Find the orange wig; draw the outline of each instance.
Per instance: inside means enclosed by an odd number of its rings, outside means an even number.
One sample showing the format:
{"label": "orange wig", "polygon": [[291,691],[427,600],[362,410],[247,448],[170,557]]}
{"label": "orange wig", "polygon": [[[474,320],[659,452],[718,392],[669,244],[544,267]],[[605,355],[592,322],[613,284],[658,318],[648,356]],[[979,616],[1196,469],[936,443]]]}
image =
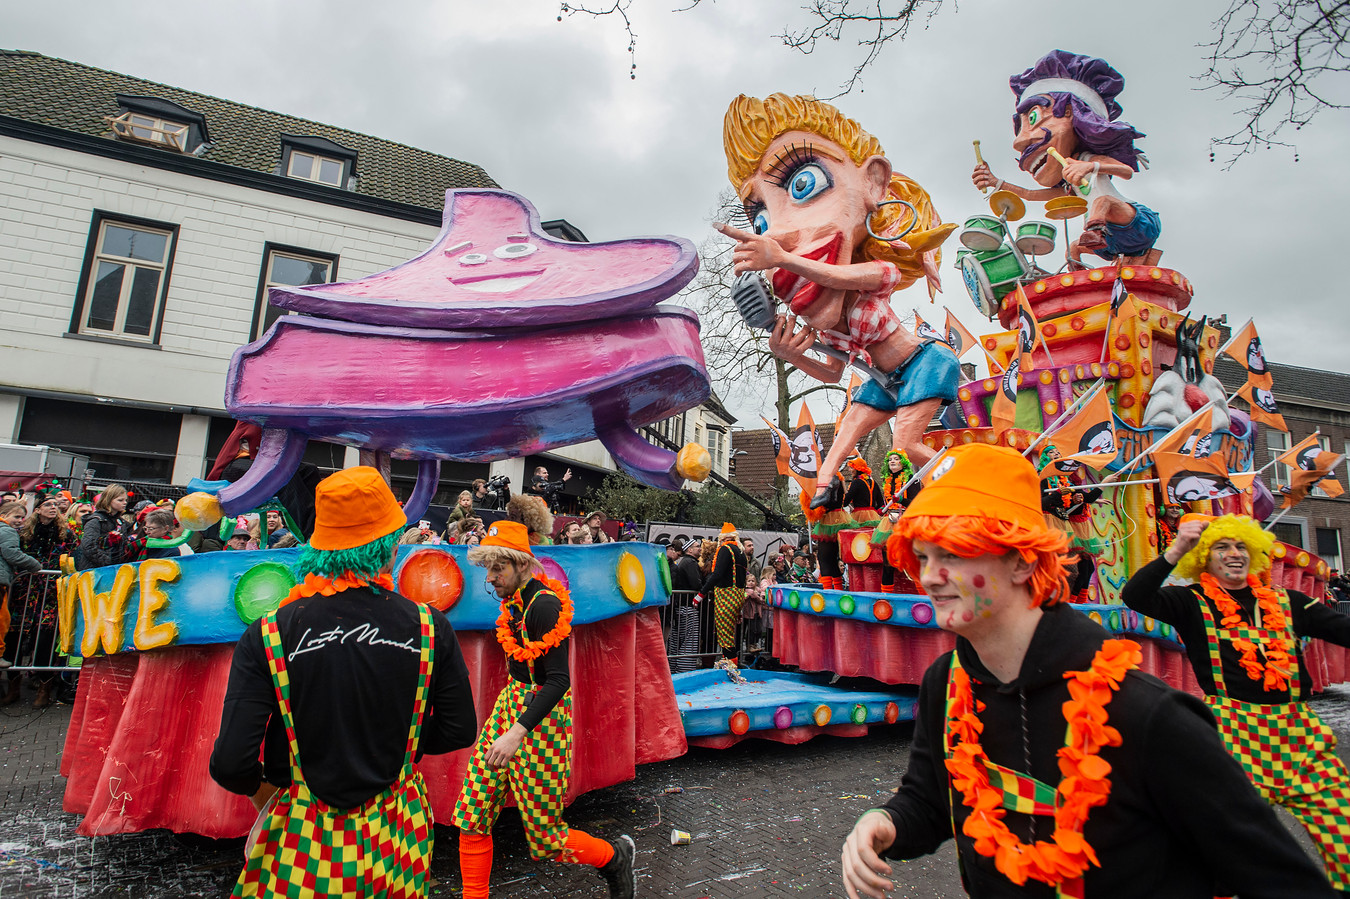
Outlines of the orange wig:
{"label": "orange wig", "polygon": [[971,558],[986,554],[1004,555],[1016,551],[1024,561],[1036,564],[1028,585],[1034,606],[1051,606],[1068,596],[1066,564],[1069,539],[1064,533],[1046,528],[1034,529],[980,515],[937,516],[917,515],[912,517],[902,517],[895,525],[886,547],[888,561],[894,567],[902,570],[919,583],[919,566],[913,551],[914,540],[921,540],[939,545],[962,558]]}

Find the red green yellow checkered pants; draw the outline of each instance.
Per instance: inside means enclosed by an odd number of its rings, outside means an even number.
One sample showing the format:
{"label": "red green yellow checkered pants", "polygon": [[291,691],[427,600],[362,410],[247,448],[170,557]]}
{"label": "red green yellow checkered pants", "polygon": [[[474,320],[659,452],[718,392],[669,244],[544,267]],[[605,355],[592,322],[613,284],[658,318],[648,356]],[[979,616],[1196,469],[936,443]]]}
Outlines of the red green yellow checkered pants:
{"label": "red green yellow checkered pants", "polygon": [[1267,801],[1284,807],[1304,825],[1325,862],[1327,878],[1337,890],[1350,890],[1350,771],[1336,754],[1336,736],[1305,703],[1255,704],[1209,695],[1204,699],[1216,716],[1221,738]]}
{"label": "red green yellow checkered pants", "polygon": [[564,852],[569,830],[563,819],[564,799],[569,785],[572,756],[571,720],[572,710],[570,689],[533,731],[527,733],[517,753],[505,767],[491,768],[484,759],[493,742],[511,727],[527,707],[532,687],[511,679],[499,695],[475,745],[468,766],[466,778],[451,819],[464,833],[489,834],[510,793],[520,812],[532,858],[560,858]]}
{"label": "red green yellow checkered pants", "polygon": [[723,649],[734,649],[736,644],[736,628],[740,621],[746,594],[744,588],[713,588],[713,593],[715,630],[719,647]]}

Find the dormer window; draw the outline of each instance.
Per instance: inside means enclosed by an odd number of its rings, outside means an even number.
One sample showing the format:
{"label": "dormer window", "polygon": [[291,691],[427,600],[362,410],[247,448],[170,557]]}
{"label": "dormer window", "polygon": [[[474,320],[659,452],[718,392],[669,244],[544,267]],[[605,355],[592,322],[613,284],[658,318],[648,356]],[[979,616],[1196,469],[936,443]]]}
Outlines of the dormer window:
{"label": "dormer window", "polygon": [[342,186],[343,161],[314,154],[297,151],[290,153],[287,176],[337,186]]}
{"label": "dormer window", "polygon": [[121,114],[105,118],[117,139],[157,146],[180,153],[200,154],[209,140],[204,116],[177,104],[160,98],[119,94],[117,100]]}
{"label": "dormer window", "polygon": [[355,184],[357,152],[322,137],[282,135],[282,158],[277,173],[287,177],[326,185],[342,189],[353,189]]}
{"label": "dormer window", "polygon": [[117,137],[153,144],[159,144],[180,152],[186,152],[187,141],[189,130],[189,126],[158,118],[132,113],[125,113],[119,117],[107,119]]}

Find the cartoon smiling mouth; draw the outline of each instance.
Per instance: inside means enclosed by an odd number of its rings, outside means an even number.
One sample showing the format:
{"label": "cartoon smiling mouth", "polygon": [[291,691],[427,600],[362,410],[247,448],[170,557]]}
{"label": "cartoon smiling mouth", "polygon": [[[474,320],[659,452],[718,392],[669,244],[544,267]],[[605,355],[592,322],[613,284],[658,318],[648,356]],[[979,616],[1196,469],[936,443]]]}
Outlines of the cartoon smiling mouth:
{"label": "cartoon smiling mouth", "polygon": [[526,286],[543,274],[543,269],[530,271],[486,274],[447,278],[455,286],[476,292],[489,293],[507,293]]}
{"label": "cartoon smiling mouth", "polygon": [[[794,314],[800,314],[810,306],[818,297],[822,289],[820,285],[785,269],[779,269],[772,278],[772,284],[775,296],[786,301]],[[832,265],[836,263],[843,239],[843,233],[838,231],[830,241],[814,249],[800,254],[805,259],[822,261]]]}

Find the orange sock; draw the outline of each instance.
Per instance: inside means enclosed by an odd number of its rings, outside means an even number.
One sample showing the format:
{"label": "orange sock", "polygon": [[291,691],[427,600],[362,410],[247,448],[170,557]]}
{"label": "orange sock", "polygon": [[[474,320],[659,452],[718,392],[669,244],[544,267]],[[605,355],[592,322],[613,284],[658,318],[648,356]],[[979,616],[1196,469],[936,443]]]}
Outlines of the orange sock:
{"label": "orange sock", "polygon": [[[579,830],[569,828],[564,859],[579,864],[600,868],[607,864],[613,857],[615,848],[609,843]],[[465,899],[471,899],[466,895]]]}
{"label": "orange sock", "polygon": [[463,899],[489,899],[489,882],[493,856],[493,841],[490,834],[473,834],[461,831],[459,846]]}

